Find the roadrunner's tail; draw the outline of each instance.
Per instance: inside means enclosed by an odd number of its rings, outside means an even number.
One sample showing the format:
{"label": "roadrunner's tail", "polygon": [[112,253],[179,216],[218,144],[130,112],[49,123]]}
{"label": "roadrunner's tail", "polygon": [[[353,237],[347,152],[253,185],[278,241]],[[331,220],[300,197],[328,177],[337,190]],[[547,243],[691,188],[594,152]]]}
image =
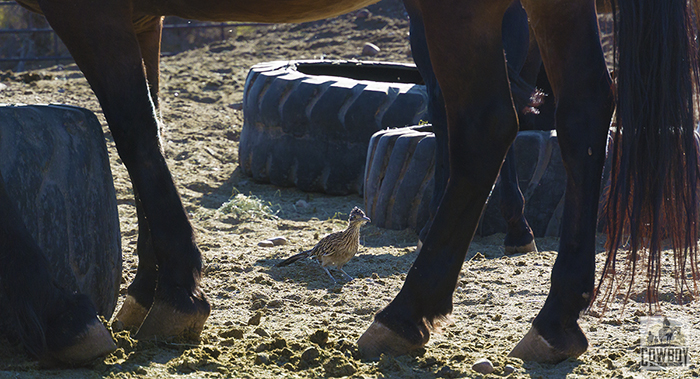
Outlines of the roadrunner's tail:
{"label": "roadrunner's tail", "polygon": [[307,250],[294,255],[277,264],[276,267],[281,267],[286,266],[295,262],[298,260],[309,257],[312,250]]}

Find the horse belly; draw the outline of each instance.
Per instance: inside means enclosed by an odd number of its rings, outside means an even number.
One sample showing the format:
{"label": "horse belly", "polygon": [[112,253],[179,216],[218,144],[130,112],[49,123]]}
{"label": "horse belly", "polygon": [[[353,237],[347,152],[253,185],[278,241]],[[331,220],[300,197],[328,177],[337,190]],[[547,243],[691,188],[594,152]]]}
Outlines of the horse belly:
{"label": "horse belly", "polygon": [[245,0],[222,1],[218,0],[149,0],[133,4],[135,9],[143,13],[157,16],[166,15],[173,15],[183,18],[207,21],[238,21],[272,23],[293,23],[317,20],[337,16],[375,3],[380,0],[259,0],[253,1]]}

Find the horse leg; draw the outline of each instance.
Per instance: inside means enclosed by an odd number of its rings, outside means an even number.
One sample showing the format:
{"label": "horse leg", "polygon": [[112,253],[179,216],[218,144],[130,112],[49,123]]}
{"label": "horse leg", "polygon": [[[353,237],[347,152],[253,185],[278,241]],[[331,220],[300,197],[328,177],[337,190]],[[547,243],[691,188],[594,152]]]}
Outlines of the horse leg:
{"label": "horse leg", "polygon": [[507,154],[500,172],[500,180],[498,185],[500,192],[500,207],[501,213],[507,224],[507,232],[504,240],[505,254],[509,255],[521,253],[537,252],[534,235],[524,215],[524,198],[519,187],[516,165],[514,150],[510,148]]}
{"label": "horse leg", "polygon": [[467,250],[475,231],[483,208],[507,151],[517,132],[517,122],[511,97],[501,39],[501,19],[511,1],[482,0],[467,2],[433,2],[425,0],[417,2],[423,16],[426,37],[435,74],[443,93],[447,114],[449,137],[450,177],[441,203],[418,257],[409,271],[403,287],[392,302],[375,316],[374,322],[358,341],[359,348],[364,356],[377,356],[383,353],[400,354],[427,343],[433,326],[452,311],[452,297]]}
{"label": "horse leg", "polygon": [[63,40],[97,96],[113,135],[118,152],[128,171],[142,207],[143,215],[141,219],[150,232],[150,242],[157,264],[157,282],[153,302],[135,337],[183,335],[194,337],[199,335],[210,312],[210,306],[199,284],[201,276],[201,255],[195,243],[192,229],[161,151],[158,123],[147,83],[137,37],[133,28],[131,11],[126,4],[98,3],[86,0],[72,2],[70,7],[60,6],[48,1],[40,1],[42,10],[52,27]]}
{"label": "horse leg", "polygon": [[595,261],[595,238],[600,182],[605,156],[606,138],[613,105],[611,83],[599,41],[596,14],[593,1],[583,0],[562,2],[523,0],[539,44],[541,53],[556,100],[556,123],[560,147],[567,174],[567,184],[559,252],[552,270],[550,291],[543,307],[533,322],[532,328],[510,354],[523,359],[544,362],[556,362],[582,354],[587,348],[587,339],[577,323],[580,312],[588,306],[594,287]]}
{"label": "horse leg", "polygon": [[433,196],[429,207],[430,217],[419,234],[419,245],[424,241],[441,200],[445,190],[449,176],[449,166],[447,126],[447,121],[443,97],[431,64],[425,34],[423,19],[416,0],[405,0],[404,4],[410,19],[410,41],[413,59],[425,83],[428,96],[428,118],[431,123],[436,142]]}
{"label": "horse leg", "polygon": [[136,34],[144,64],[146,76],[152,101],[156,109],[159,110],[159,65],[161,49],[161,41],[163,22],[163,17],[148,17],[138,22]]}
{"label": "horse leg", "polygon": [[[138,221],[138,239],[137,243],[138,265],[136,275],[128,288],[125,300],[115,319],[121,322],[125,328],[136,329],[141,325],[153,303],[157,279],[157,261],[150,232],[141,201],[136,188],[134,188],[135,199]],[[159,85],[159,67],[162,21],[162,17],[155,17],[142,22],[136,34],[144,64],[151,99],[157,111],[159,107],[158,97]]]}
{"label": "horse leg", "polygon": [[[422,17],[415,0],[405,0],[404,4],[410,19],[411,47],[415,63],[425,82],[429,96],[428,113],[436,140],[436,164],[434,178],[434,191],[430,206],[430,219],[419,233],[419,241],[424,241],[441,200],[449,177],[449,166],[447,124],[444,101],[430,62]],[[506,186],[501,186],[502,201],[501,206],[502,213],[507,222],[507,231],[505,241],[506,253],[512,254],[520,252],[524,253],[537,251],[532,232],[523,214],[524,208],[524,201],[518,185],[513,154],[509,154],[504,164],[508,169],[505,179]],[[515,0],[504,14],[502,31],[503,45],[508,61],[509,70],[517,75],[527,63],[529,39],[527,16],[519,1]],[[530,94],[524,96],[529,98]]]}
{"label": "horse leg", "polygon": [[91,302],[85,295],[69,294],[56,283],[50,269],[50,265],[24,224],[17,208],[6,192],[2,178],[0,177],[0,246],[0,290],[14,327],[9,332],[16,333],[28,352],[37,357],[48,360],[58,360],[65,363],[80,364],[113,351],[116,347],[109,333],[101,323]]}
{"label": "horse leg", "polygon": [[[536,252],[537,250],[533,233],[524,215],[524,198],[520,189],[517,175],[515,155],[513,149],[509,149],[501,169],[498,187],[500,192],[500,211],[507,223],[506,235],[504,241],[505,253],[510,254]],[[521,71],[527,62],[530,42],[527,14],[518,0],[515,0],[504,14],[502,26],[502,38],[508,66],[512,88],[516,77],[520,80]],[[529,90],[522,94],[519,102],[514,92],[513,96],[519,113],[529,105],[531,94]],[[526,83],[525,87],[530,87],[534,82]]]}

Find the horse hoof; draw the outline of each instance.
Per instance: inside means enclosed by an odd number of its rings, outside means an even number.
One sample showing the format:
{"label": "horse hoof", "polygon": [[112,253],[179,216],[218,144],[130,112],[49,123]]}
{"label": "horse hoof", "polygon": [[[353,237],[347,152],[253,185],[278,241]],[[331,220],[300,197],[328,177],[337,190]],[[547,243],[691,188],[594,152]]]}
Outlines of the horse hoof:
{"label": "horse hoof", "polygon": [[382,354],[389,354],[395,356],[403,355],[411,351],[424,346],[427,340],[421,344],[414,344],[405,339],[379,322],[374,321],[357,342],[361,356],[365,359],[377,358]]}
{"label": "horse hoof", "polygon": [[505,255],[523,254],[528,253],[537,253],[538,251],[534,240],[529,243],[525,245],[521,246],[505,246]]}
{"label": "horse hoof", "polygon": [[116,321],[120,321],[123,325],[125,329],[136,330],[142,324],[148,313],[148,309],[137,302],[133,296],[127,295],[124,302],[115,319]]}
{"label": "horse hoof", "polygon": [[182,337],[188,340],[194,341],[198,340],[207,319],[210,313],[210,305],[203,295],[201,299],[191,296],[186,312],[160,300],[155,300],[152,306],[135,336],[136,339],[145,339],[153,337]]}
{"label": "horse hoof", "polygon": [[75,339],[75,343],[58,351],[50,353],[50,358],[55,361],[65,364],[74,365],[82,365],[94,359],[108,354],[116,350],[117,347],[108,331],[100,321],[96,319],[88,325],[85,332]]}
{"label": "horse hoof", "polygon": [[529,331],[509,354],[509,356],[520,358],[524,361],[532,361],[540,363],[548,363],[555,364],[570,358],[576,358],[587,350],[587,341],[582,347],[580,343],[575,343],[570,347],[564,351],[556,349],[540,335],[534,327],[531,327]]}

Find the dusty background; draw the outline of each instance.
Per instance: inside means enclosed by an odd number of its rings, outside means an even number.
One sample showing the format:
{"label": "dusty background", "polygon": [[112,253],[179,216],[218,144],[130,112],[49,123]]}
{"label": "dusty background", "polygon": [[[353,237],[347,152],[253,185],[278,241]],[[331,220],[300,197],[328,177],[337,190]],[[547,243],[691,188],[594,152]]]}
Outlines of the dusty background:
{"label": "dusty background", "polygon": [[[301,377],[351,376],[357,378],[383,378],[480,377],[470,368],[478,358],[490,358],[497,371],[489,377],[501,377],[507,364],[516,368],[511,377],[607,377],[624,378],[654,376],[639,370],[640,316],[647,314],[648,307],[633,295],[623,312],[619,300],[599,319],[597,310],[583,316],[580,322],[590,341],[591,349],[579,358],[552,365],[539,365],[505,357],[524,334],[547,295],[550,270],[556,256],[557,239],[538,239],[540,253],[505,257],[501,246],[502,234],[474,240],[454,297],[455,308],[451,323],[424,348],[408,356],[370,361],[357,360],[355,341],[371,322],[374,314],[389,302],[401,287],[406,272],[415,258],[416,234],[411,231],[392,231],[364,226],[360,254],[345,267],[356,279],[336,285],[311,260],[280,269],[274,263],[302,249],[308,249],[327,233],[343,229],[350,209],[363,203],[358,195],[335,197],[254,183],[240,174],[236,150],[243,120],[240,104],[245,77],[251,65],[268,60],[314,58],[359,58],[364,42],[376,43],[382,51],[372,59],[411,62],[406,16],[399,1],[385,0],[370,8],[369,18],[359,18],[352,14],[329,20],[304,24],[238,28],[233,39],[163,59],[161,101],[164,124],[163,139],[166,156],[195,229],[206,267],[203,285],[214,308],[198,345],[178,341],[136,342],[125,332],[114,334],[120,347],[116,352],[81,369],[44,369],[17,348],[0,339],[0,378],[29,377]],[[0,101],[6,103],[65,103],[90,108],[104,123],[98,103],[75,65],[24,73],[4,73]],[[128,176],[116,153],[106,124],[105,131],[118,196],[124,260],[122,297],[136,270],[136,215]],[[655,375],[667,377],[694,377],[699,375],[697,304],[680,307],[671,292],[673,283],[669,280],[660,293],[665,314],[685,323],[683,331],[690,349],[690,369]],[[258,242],[277,236],[285,236],[290,244],[269,248],[258,247]]]}

